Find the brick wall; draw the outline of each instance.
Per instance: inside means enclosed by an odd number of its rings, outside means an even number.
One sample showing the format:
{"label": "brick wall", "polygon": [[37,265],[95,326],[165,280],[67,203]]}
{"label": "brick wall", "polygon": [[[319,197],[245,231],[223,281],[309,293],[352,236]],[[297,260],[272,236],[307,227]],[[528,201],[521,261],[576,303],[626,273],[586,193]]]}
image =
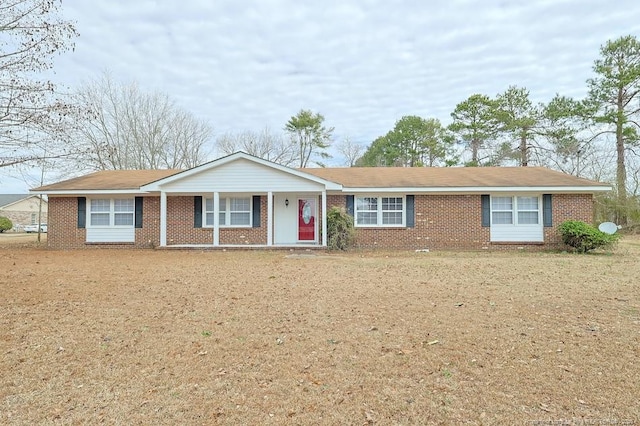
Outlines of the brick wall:
{"label": "brick wall", "polygon": [[167,196],[167,245],[186,244],[213,244],[213,228],[194,228],[194,196]]}
{"label": "brick wall", "polygon": [[563,244],[557,230],[560,224],[567,220],[579,220],[590,224],[594,224],[594,197],[590,194],[554,194],[552,200],[552,206],[553,226],[549,228],[544,228],[544,238],[548,248],[562,248]]}
{"label": "brick wall", "polygon": [[48,199],[48,228],[47,243],[50,248],[61,249],[79,248],[84,247],[86,238],[85,229],[81,229],[77,228],[77,197],[54,197],[50,196]]}
{"label": "brick wall", "polygon": [[[428,249],[456,248],[463,249],[479,249],[488,245],[489,237],[489,228],[481,228],[481,208],[480,195],[416,195],[414,200],[415,214],[415,226],[411,228],[356,228],[356,239],[355,244],[357,248]],[[346,207],[346,196],[332,196],[328,196],[328,205]]]}
{"label": "brick wall", "polygon": [[[489,249],[496,250],[521,248],[535,250],[563,247],[556,229],[565,219],[582,220],[588,223],[593,223],[593,197],[589,194],[553,194],[553,227],[544,228],[545,244],[510,244],[490,243],[490,229],[481,225],[481,195],[415,195],[415,226],[411,228],[356,228],[356,248],[420,249]],[[153,247],[159,245],[160,199],[156,197],[144,197],[144,209],[143,228],[135,230],[135,244],[85,244],[85,229],[77,229],[77,197],[49,197],[49,229],[48,242],[50,248],[62,249],[88,247]],[[213,244],[213,228],[194,228],[193,196],[170,196],[167,200],[167,244]],[[267,201],[264,195],[261,199],[261,222],[258,228],[221,228],[220,233],[220,243],[241,245],[266,244],[267,236]],[[328,195],[327,205],[345,208],[346,200],[344,195]]]}
{"label": "brick wall", "polygon": [[268,216],[267,213],[267,196],[260,196],[260,226],[253,228],[221,228],[219,235],[220,244],[243,245],[267,245]]}
{"label": "brick wall", "polygon": [[[520,248],[531,250],[561,248],[562,244],[557,233],[557,227],[565,220],[581,220],[589,223],[593,223],[593,197],[589,194],[553,194],[553,226],[544,230],[545,244],[536,244],[490,243],[490,227],[481,227],[481,195],[415,195],[415,228],[356,228],[356,239],[355,244],[357,248],[430,249],[477,249],[508,250]],[[346,197],[333,195],[328,197],[328,205],[345,208]]]}

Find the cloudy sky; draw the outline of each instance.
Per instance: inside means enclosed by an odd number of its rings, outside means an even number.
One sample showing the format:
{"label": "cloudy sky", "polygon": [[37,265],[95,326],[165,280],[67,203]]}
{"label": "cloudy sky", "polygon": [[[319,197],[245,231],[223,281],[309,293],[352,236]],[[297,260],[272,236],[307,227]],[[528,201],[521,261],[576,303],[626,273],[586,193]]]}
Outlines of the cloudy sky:
{"label": "cloudy sky", "polygon": [[[313,1],[269,0],[253,1],[221,0],[63,0],[63,16],[76,22],[80,33],[75,50],[57,59],[55,82],[72,89],[108,70],[117,81],[136,81],[145,89],[167,92],[179,105],[211,123],[217,135],[230,131],[259,130],[267,126],[278,132],[289,118],[303,108],[324,114],[327,125],[335,127],[336,140],[346,137],[364,145],[391,129],[402,115],[434,116],[447,125],[454,106],[476,92],[493,96],[512,85],[527,87],[534,101],[548,101],[556,92],[579,98],[586,93],[585,80],[592,75],[591,67],[602,43],[626,34],[640,35],[640,5],[637,0],[602,1],[598,0],[486,0],[482,1],[370,0]],[[28,188],[20,179],[11,179],[5,171],[0,180],[5,192],[22,192]]]}

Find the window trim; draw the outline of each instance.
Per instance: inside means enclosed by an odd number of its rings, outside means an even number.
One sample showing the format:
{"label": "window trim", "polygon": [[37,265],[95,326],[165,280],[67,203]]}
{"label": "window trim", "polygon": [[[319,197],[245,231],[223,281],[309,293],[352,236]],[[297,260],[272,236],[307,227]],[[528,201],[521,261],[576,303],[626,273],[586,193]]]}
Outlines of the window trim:
{"label": "window trim", "polygon": [[[224,224],[220,222],[220,216],[218,219],[220,228],[249,228],[253,227],[253,197],[250,195],[247,196],[233,195],[223,197],[219,197],[219,204],[221,204],[221,200],[225,200],[225,211],[218,211],[218,215],[224,213],[225,218],[225,222]],[[207,200],[209,200],[213,203],[213,197],[203,196],[202,211],[203,220],[202,227],[205,228],[214,228],[214,223],[208,224],[207,221],[207,213],[212,213],[215,215],[215,205],[213,210],[207,210]],[[249,224],[234,225],[228,224],[232,213],[246,213],[249,217]],[[249,202],[247,211],[243,210],[231,211],[231,199],[248,199]]]}
{"label": "window trim", "polygon": [[[490,225],[493,227],[540,227],[543,223],[544,219],[542,205],[542,194],[500,194],[498,195],[491,195],[490,200]],[[518,204],[518,198],[537,198],[537,210],[528,209],[520,210]],[[496,198],[511,198],[512,202],[511,203],[512,207],[511,210],[507,210],[500,209],[494,210],[493,205],[493,200]],[[537,223],[519,223],[519,212],[538,212],[538,219]],[[494,219],[493,212],[506,212],[510,211],[512,216],[512,222],[507,224],[501,223],[494,223]]]}
{"label": "window trim", "polygon": [[[108,228],[131,229],[135,228],[135,197],[118,197],[114,198],[89,198],[87,203],[86,214],[86,228],[101,228],[105,229]],[[115,200],[131,200],[131,211],[115,211]],[[109,218],[109,224],[99,225],[94,225],[92,221],[92,214],[108,214]],[[93,211],[93,201],[97,200],[109,200],[109,210],[99,211]],[[115,225],[115,218],[116,214],[121,215],[131,215],[132,220],[130,225]]]}
{"label": "window trim", "polygon": [[[354,196],[353,216],[354,220],[354,227],[361,228],[407,228],[407,223],[406,219],[407,211],[407,206],[406,195],[394,194],[360,194]],[[374,224],[358,224],[358,200],[363,198],[377,198],[376,223]],[[401,212],[402,216],[402,222],[399,224],[383,224],[383,212],[397,212],[401,210],[383,210],[383,198],[400,198],[402,201],[402,208]],[[360,210],[360,212],[371,212],[371,210]]]}

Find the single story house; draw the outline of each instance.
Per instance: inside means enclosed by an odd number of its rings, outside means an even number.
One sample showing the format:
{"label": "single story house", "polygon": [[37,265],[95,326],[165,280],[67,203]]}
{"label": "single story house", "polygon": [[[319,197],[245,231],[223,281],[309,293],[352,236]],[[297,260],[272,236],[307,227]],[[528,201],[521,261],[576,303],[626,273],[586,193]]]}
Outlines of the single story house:
{"label": "single story house", "polygon": [[369,248],[419,249],[460,248],[464,249],[539,248],[559,247],[561,243],[556,231],[559,224],[569,219],[593,222],[593,193],[611,190],[610,185],[584,179],[540,167],[420,168],[318,168],[293,169],[240,152],[186,170],[132,170],[102,171],[33,189],[34,193],[47,195],[49,202],[49,247],[63,249],[95,246],[152,247],[325,247],[327,243],[327,222],[325,212],[334,205],[343,208],[354,217],[357,247]]}
{"label": "single story house", "polygon": [[25,225],[37,225],[40,217],[40,223],[47,223],[48,205],[47,200],[37,195],[29,194],[0,194],[0,216],[6,217],[12,221],[15,229],[19,229]]}

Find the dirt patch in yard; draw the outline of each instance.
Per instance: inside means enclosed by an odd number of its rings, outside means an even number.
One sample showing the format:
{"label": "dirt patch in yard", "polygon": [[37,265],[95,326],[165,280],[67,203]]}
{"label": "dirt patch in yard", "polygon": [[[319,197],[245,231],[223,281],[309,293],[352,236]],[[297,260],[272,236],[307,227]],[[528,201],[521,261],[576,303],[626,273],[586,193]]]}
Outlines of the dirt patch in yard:
{"label": "dirt patch in yard", "polygon": [[635,424],[639,421],[638,386],[640,382],[640,240],[627,237],[613,253],[580,256],[563,253],[430,252],[365,252],[287,257],[288,252],[111,250],[51,251],[36,247],[7,247],[0,249],[0,351],[0,423],[17,424],[217,424],[615,424]]}

